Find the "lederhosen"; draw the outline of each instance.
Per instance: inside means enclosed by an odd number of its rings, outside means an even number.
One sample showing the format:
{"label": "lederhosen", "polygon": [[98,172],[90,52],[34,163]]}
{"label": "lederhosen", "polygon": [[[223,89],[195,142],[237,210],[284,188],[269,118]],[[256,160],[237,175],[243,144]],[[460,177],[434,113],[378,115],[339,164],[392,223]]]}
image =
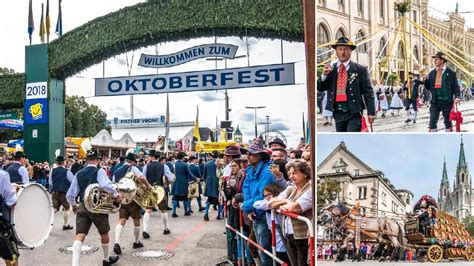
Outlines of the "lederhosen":
{"label": "lederhosen", "polygon": [[[130,202],[132,203],[126,204],[122,204],[119,210],[119,218],[122,219],[127,219],[132,216],[132,219],[140,219],[141,217],[141,210],[142,208],[134,201]],[[124,165],[118,169],[114,172],[115,180],[115,182],[119,182],[125,175],[131,171],[132,167],[131,165]]]}
{"label": "lederhosen", "polygon": [[63,206],[64,210],[68,210],[70,208],[69,204],[66,199],[66,194],[71,184],[67,178],[67,174],[68,170],[61,166],[62,167],[57,167],[52,170],[52,194],[53,206],[56,211],[59,211],[60,206]]}
{"label": "lederhosen", "polygon": [[85,234],[87,235],[89,231],[92,224],[94,224],[98,230],[99,234],[106,234],[110,231],[109,218],[109,214],[104,214],[92,213],[85,207],[84,203],[85,191],[88,185],[98,183],[97,178],[99,168],[93,166],[89,166],[79,171],[76,176],[79,187],[79,203],[76,220],[76,234]]}
{"label": "lederhosen", "polygon": [[[163,188],[164,188],[164,185],[163,178],[167,178],[164,173],[164,165],[157,161],[151,161],[147,166],[146,172],[145,175],[148,181],[152,186],[157,185]],[[167,196],[165,193],[165,196],[163,200],[158,204],[158,207],[160,211],[166,211],[167,209]],[[149,206],[151,208],[156,206]]]}
{"label": "lederhosen", "polygon": [[17,244],[17,240],[12,227],[10,220],[10,207],[6,206],[5,202],[2,195],[0,195],[0,257],[6,260],[14,261],[20,256]]}

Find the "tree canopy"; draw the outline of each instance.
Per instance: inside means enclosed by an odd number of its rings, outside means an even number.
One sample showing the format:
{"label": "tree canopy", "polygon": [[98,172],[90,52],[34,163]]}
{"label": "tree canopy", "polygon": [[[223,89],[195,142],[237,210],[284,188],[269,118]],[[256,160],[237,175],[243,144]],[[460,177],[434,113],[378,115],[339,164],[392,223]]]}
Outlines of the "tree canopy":
{"label": "tree canopy", "polygon": [[67,96],[65,102],[65,136],[82,137],[84,136],[89,137],[95,136],[100,130],[106,128],[110,133],[111,127],[106,125],[106,113],[95,105],[91,105],[86,102],[84,97],[74,96]]}

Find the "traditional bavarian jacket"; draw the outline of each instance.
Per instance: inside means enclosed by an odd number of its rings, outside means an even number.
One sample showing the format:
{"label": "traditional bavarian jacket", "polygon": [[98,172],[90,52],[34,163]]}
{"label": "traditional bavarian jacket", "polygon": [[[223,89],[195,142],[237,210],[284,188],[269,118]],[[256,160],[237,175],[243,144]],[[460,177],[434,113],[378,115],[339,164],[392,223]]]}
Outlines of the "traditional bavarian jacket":
{"label": "traditional bavarian jacket", "polygon": [[112,183],[108,177],[105,170],[101,168],[97,168],[97,165],[89,164],[77,173],[74,178],[67,192],[66,197],[67,201],[71,206],[75,206],[76,202],[75,198],[79,195],[79,201],[83,202],[85,190],[89,184],[98,183],[101,188],[110,193],[113,193],[114,198],[118,196],[118,191],[113,187]]}

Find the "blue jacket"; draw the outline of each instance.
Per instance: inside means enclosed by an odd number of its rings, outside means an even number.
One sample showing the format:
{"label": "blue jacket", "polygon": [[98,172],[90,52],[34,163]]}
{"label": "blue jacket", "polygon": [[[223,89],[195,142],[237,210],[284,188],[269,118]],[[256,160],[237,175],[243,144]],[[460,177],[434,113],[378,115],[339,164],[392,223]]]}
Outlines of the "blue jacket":
{"label": "blue jacket", "polygon": [[188,165],[180,160],[178,160],[175,165],[175,173],[176,179],[172,187],[171,194],[175,196],[187,196],[188,194],[188,182],[192,180],[196,180],[196,178],[190,171]]}
{"label": "blue jacket", "polygon": [[203,176],[205,180],[205,186],[204,195],[208,197],[218,197],[219,193],[218,192],[219,181],[217,175],[217,170],[216,161],[213,159],[205,164],[204,169]]}
{"label": "blue jacket", "polygon": [[246,176],[242,186],[242,190],[244,199],[242,206],[242,210],[246,213],[254,212],[258,218],[266,213],[260,210],[256,210],[253,206],[255,201],[263,199],[263,190],[268,184],[275,183],[275,178],[273,174],[269,171],[270,162],[266,162],[260,161],[260,162],[254,172],[253,167],[249,165],[246,171]]}

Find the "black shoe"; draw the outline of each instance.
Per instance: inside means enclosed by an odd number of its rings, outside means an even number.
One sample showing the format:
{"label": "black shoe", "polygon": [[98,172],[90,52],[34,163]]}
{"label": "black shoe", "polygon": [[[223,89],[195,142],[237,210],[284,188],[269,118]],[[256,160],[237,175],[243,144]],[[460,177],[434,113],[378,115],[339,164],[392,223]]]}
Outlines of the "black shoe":
{"label": "black shoe", "polygon": [[324,121],[323,126],[325,126],[329,125],[329,122],[325,122]]}
{"label": "black shoe", "polygon": [[416,122],[416,120],[413,120],[414,125]]}
{"label": "black shoe", "polygon": [[142,248],[143,246],[143,245],[140,241],[137,243],[133,243],[133,249]]}
{"label": "black shoe", "polygon": [[202,207],[200,207],[199,210],[199,212],[201,212],[206,209]]}
{"label": "black shoe", "polygon": [[117,243],[115,243],[114,246],[113,250],[115,254],[121,255],[119,254],[123,253],[121,252],[121,248],[119,244]]}
{"label": "black shoe", "polygon": [[189,213],[193,213],[193,211],[191,210],[189,210]]}
{"label": "black shoe", "polygon": [[106,266],[114,264],[119,260],[119,257],[117,256],[109,256],[109,260],[107,261],[103,260],[103,266]]}
{"label": "black shoe", "polygon": [[222,220],[222,218],[218,216],[216,219],[218,220]]}
{"label": "black shoe", "polygon": [[184,216],[190,216],[191,214],[189,212],[185,212]]}
{"label": "black shoe", "polygon": [[166,210],[172,210],[172,208],[168,206],[167,205]]}
{"label": "black shoe", "polygon": [[170,234],[170,230],[169,229],[165,229],[163,232],[164,235]]}
{"label": "black shoe", "polygon": [[405,119],[405,123],[407,123],[411,122],[411,119],[407,119],[406,121]]}
{"label": "black shoe", "polygon": [[215,205],[213,205],[213,209],[216,210],[217,210],[217,206]]}
{"label": "black shoe", "polygon": [[63,230],[70,230],[74,228],[70,225],[63,225]]}
{"label": "black shoe", "polygon": [[143,231],[142,235],[144,239],[146,239],[150,238],[150,236],[147,232]]}
{"label": "black shoe", "polygon": [[208,214],[205,214],[204,216],[204,220],[206,221],[210,221],[209,220]]}
{"label": "black shoe", "polygon": [[179,216],[177,214],[173,213],[172,216],[173,218],[177,218]]}

